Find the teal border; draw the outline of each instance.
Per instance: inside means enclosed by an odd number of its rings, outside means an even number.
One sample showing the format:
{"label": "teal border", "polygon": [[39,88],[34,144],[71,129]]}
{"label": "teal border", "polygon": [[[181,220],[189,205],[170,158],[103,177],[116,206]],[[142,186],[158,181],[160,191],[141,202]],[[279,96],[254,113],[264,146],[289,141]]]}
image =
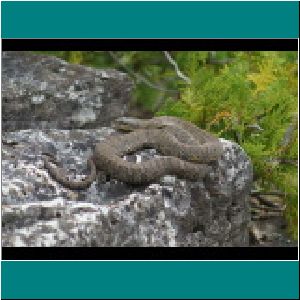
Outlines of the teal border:
{"label": "teal border", "polygon": [[122,261],[116,262],[94,261],[66,261],[56,262],[38,261],[32,262],[18,261],[3,261],[2,266],[2,299],[8,299],[29,298],[33,299],[40,298],[72,298],[76,299],[115,298],[131,299],[144,298],[170,298],[177,299],[181,298],[232,299],[244,298],[257,299],[298,299],[299,291],[299,263],[294,261],[280,262],[263,261],[259,262],[223,261],[217,262],[213,261],[169,262],[150,262],[140,261],[130,262]]}
{"label": "teal border", "polygon": [[172,2],[162,1],[157,2],[145,1],[115,1],[111,2],[65,1],[2,1],[2,38],[299,38],[299,3],[295,1],[206,1],[197,2],[185,1]]}
{"label": "teal border", "polygon": [[[229,299],[250,298],[297,299],[299,294],[299,262],[119,262],[24,262],[2,261],[2,299],[39,298],[164,298],[225,298]],[[1,1],[2,13],[2,38],[299,38],[299,3],[294,1],[224,2],[85,2],[35,2]]]}

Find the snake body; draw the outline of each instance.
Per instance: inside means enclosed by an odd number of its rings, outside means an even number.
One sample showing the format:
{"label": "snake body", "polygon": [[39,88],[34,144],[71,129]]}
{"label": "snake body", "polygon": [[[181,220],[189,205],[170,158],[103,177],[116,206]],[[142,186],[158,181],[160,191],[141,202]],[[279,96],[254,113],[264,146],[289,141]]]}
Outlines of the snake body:
{"label": "snake body", "polygon": [[[223,150],[222,145],[217,138],[205,131],[200,129],[193,124],[175,117],[156,117],[148,120],[144,120],[132,118],[120,118],[116,120],[115,127],[120,130],[130,132],[122,135],[110,136],[103,142],[96,144],[94,153],[88,161],[88,165],[92,172],[82,181],[71,181],[66,178],[58,167],[51,165],[55,160],[44,157],[45,166],[56,180],[63,185],[71,189],[86,189],[96,178],[96,170],[100,170],[104,172],[108,175],[121,181],[133,184],[144,184],[152,182],[165,175],[176,175],[180,178],[191,180],[201,180],[212,168],[206,164],[217,159],[221,156]],[[156,158],[137,164],[124,160],[123,156],[144,148],[155,148],[164,156]]]}

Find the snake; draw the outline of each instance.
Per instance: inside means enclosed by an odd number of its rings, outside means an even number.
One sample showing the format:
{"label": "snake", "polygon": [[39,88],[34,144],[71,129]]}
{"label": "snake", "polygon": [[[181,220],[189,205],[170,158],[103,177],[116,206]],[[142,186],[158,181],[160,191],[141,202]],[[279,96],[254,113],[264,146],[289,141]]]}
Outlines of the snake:
{"label": "snake", "polygon": [[[202,179],[213,169],[208,163],[218,160],[223,152],[222,144],[217,137],[204,130],[201,129],[192,123],[176,117],[166,116],[162,116],[149,119],[141,119],[130,117],[122,117],[118,118],[114,121],[113,128],[123,133],[110,136],[103,141],[96,144],[92,155],[87,161],[87,165],[91,172],[81,181],[70,180],[63,174],[62,169],[58,167],[55,158],[47,155],[43,156],[45,167],[53,178],[65,187],[76,190],[85,189],[89,187],[97,178],[97,171],[103,172],[110,177],[129,184],[147,184],[158,180],[165,175],[174,175],[180,178],[193,181],[197,181]],[[130,162],[124,159],[124,156],[145,148],[154,148],[162,155],[140,163]]]}

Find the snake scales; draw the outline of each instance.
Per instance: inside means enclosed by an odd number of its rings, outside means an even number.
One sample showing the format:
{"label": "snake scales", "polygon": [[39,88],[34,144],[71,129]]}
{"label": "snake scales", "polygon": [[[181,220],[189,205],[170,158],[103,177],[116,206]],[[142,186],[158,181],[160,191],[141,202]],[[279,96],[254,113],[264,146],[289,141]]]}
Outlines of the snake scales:
{"label": "snake scales", "polygon": [[[130,132],[122,135],[110,136],[103,142],[96,144],[95,150],[93,154],[88,160],[88,166],[92,172],[82,181],[72,181],[62,174],[62,169],[52,165],[56,163],[55,159],[47,156],[43,156],[45,166],[53,178],[64,186],[73,189],[84,189],[90,186],[92,182],[96,179],[96,171],[101,170],[106,174],[121,181],[133,184],[143,184],[152,182],[165,175],[177,175],[178,177],[190,180],[198,180],[204,177],[212,168],[206,164],[212,161],[217,160],[221,155],[223,151],[222,146],[218,139],[207,132],[188,122],[175,117],[157,117],[147,120],[123,117],[116,120],[114,127],[120,130]],[[126,161],[122,157],[127,154],[131,153],[144,148],[155,148],[164,156],[152,159],[138,164]]]}

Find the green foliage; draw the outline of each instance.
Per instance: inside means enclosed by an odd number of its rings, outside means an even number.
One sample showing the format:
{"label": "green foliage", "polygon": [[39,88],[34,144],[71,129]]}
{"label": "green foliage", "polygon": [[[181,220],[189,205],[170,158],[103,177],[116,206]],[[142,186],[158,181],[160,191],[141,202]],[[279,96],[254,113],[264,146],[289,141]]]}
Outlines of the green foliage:
{"label": "green foliage", "polygon": [[153,114],[153,112],[158,110],[163,99],[167,96],[173,96],[177,94],[177,77],[175,73],[161,51],[118,51],[116,54],[118,58],[118,62],[116,59],[114,61],[116,68],[127,73],[134,79],[136,86],[133,95],[131,105],[144,113]]}
{"label": "green foliage", "polygon": [[223,53],[223,58],[227,56],[233,58],[232,62],[221,66],[208,63],[208,52],[188,52],[186,53],[178,53],[177,58],[192,81],[192,84],[181,89],[180,101],[175,102],[170,99],[158,114],[163,115],[173,115],[182,117],[195,123],[202,127],[214,132],[218,135],[238,142],[246,151],[253,161],[255,176],[259,185],[265,190],[278,189],[284,192],[287,206],[286,213],[290,233],[296,239],[298,235],[298,218],[297,214],[298,208],[297,200],[298,196],[298,173],[297,166],[282,164],[282,160],[298,160],[298,135],[297,126],[285,146],[283,142],[287,130],[295,120],[295,114],[297,114],[297,52],[247,52]]}

